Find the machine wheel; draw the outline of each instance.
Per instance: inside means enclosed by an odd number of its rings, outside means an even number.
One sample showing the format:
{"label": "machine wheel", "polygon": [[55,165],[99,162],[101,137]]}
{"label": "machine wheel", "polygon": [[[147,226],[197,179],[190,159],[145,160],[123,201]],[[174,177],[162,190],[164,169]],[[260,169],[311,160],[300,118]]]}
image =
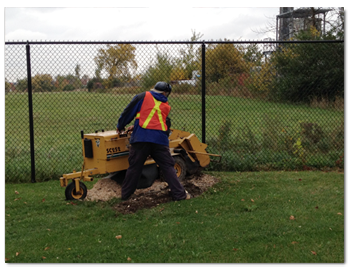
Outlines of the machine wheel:
{"label": "machine wheel", "polygon": [[65,195],[67,200],[77,200],[81,199],[81,200],[85,198],[87,194],[87,188],[85,184],[79,181],[80,189],[79,193],[76,192],[75,183],[74,181],[67,185],[67,186],[65,190]]}
{"label": "machine wheel", "polygon": [[176,156],[174,157],[175,163],[174,168],[176,172],[177,178],[178,176],[179,181],[183,181],[185,179],[186,173],[186,164],[184,160],[180,156]]}
{"label": "machine wheel", "polygon": [[[185,178],[187,170],[187,167],[185,162],[182,157],[178,156],[173,156],[175,163],[174,168],[177,176],[179,180],[179,181],[183,181]],[[160,169],[160,180],[166,182],[163,172]]]}

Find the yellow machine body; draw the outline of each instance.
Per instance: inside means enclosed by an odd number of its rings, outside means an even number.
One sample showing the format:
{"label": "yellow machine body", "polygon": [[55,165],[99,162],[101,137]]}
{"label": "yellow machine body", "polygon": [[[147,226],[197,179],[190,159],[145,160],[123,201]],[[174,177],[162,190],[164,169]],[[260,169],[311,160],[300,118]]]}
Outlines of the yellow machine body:
{"label": "yellow machine body", "polygon": [[[128,170],[129,165],[128,160],[130,144],[129,141],[132,132],[122,134],[118,133],[114,130],[111,131],[104,131],[87,134],[82,134],[82,145],[84,162],[82,170],[79,172],[73,171],[72,173],[64,174],[60,179],[60,185],[63,187],[67,187],[69,179],[72,179],[75,184],[75,188],[74,192],[77,192],[79,198],[80,187],[78,182],[83,181],[93,181],[93,175],[111,174],[111,173]],[[171,133],[169,137],[169,147],[172,156],[185,155],[188,161],[198,164],[203,168],[208,166],[210,162],[210,156],[222,157],[221,156],[207,153],[206,149],[207,145],[201,142],[195,135],[188,132],[174,129],[171,129]],[[148,158],[144,165],[148,165],[156,163],[152,158]]]}

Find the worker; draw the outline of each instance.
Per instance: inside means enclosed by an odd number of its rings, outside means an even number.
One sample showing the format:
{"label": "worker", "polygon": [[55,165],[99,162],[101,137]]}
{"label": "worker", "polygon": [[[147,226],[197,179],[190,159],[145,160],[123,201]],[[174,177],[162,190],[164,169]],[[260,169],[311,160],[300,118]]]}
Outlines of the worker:
{"label": "worker", "polygon": [[122,185],[122,200],[127,200],[135,192],[138,182],[141,177],[143,166],[148,156],[151,156],[159,166],[170,189],[170,192],[173,200],[177,201],[191,198],[191,196],[184,188],[177,176],[174,168],[175,162],[170,153],[169,144],[170,120],[168,116],[171,108],[168,103],[168,97],[172,90],[171,85],[165,82],[157,82],[153,89],[136,95],[123,111],[119,118],[116,131],[118,133],[125,132],[125,126],[129,124],[134,118],[136,118],[133,126],[127,128],[127,131],[133,130],[130,139],[130,146],[128,159],[129,163],[125,178]]}

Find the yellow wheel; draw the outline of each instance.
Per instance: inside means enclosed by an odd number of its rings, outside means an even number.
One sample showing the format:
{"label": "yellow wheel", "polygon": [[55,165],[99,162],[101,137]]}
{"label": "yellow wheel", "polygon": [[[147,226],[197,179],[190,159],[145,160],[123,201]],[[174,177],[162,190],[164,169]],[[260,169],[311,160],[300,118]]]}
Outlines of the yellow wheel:
{"label": "yellow wheel", "polygon": [[65,195],[67,200],[82,200],[86,197],[87,193],[87,188],[84,183],[80,182],[79,183],[79,192],[76,191],[75,183],[74,181],[67,185],[67,186],[65,190]]}
{"label": "yellow wheel", "polygon": [[174,157],[175,163],[174,168],[176,172],[177,178],[178,176],[179,181],[183,181],[185,179],[186,173],[186,164],[184,160],[180,156],[176,156]]}

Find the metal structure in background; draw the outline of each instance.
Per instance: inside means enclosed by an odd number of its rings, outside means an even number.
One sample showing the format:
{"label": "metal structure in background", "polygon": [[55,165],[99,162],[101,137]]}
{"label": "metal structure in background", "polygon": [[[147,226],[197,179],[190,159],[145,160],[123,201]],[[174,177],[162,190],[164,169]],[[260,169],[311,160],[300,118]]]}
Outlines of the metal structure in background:
{"label": "metal structure in background", "polygon": [[[294,9],[294,7],[280,7],[280,14],[276,16],[276,40],[289,40],[295,36],[299,32],[310,28],[310,26],[315,26],[317,30],[324,34],[326,33],[326,14],[332,9],[314,8],[304,8]],[[320,16],[323,15],[323,18]]]}
{"label": "metal structure in background", "polygon": [[24,182],[56,178],[73,168],[80,169],[82,159],[79,135],[81,130],[88,131],[115,129],[118,118],[123,109],[137,93],[151,89],[157,81],[167,81],[173,85],[173,92],[170,96],[172,127],[198,134],[201,141],[209,145],[210,150],[223,156],[222,165],[211,168],[221,170],[243,170],[311,168],[333,167],[343,162],[344,144],[344,116],[343,112],[344,80],[344,41],[232,41],[104,42],[28,42],[5,42],[5,96],[6,182]]}

